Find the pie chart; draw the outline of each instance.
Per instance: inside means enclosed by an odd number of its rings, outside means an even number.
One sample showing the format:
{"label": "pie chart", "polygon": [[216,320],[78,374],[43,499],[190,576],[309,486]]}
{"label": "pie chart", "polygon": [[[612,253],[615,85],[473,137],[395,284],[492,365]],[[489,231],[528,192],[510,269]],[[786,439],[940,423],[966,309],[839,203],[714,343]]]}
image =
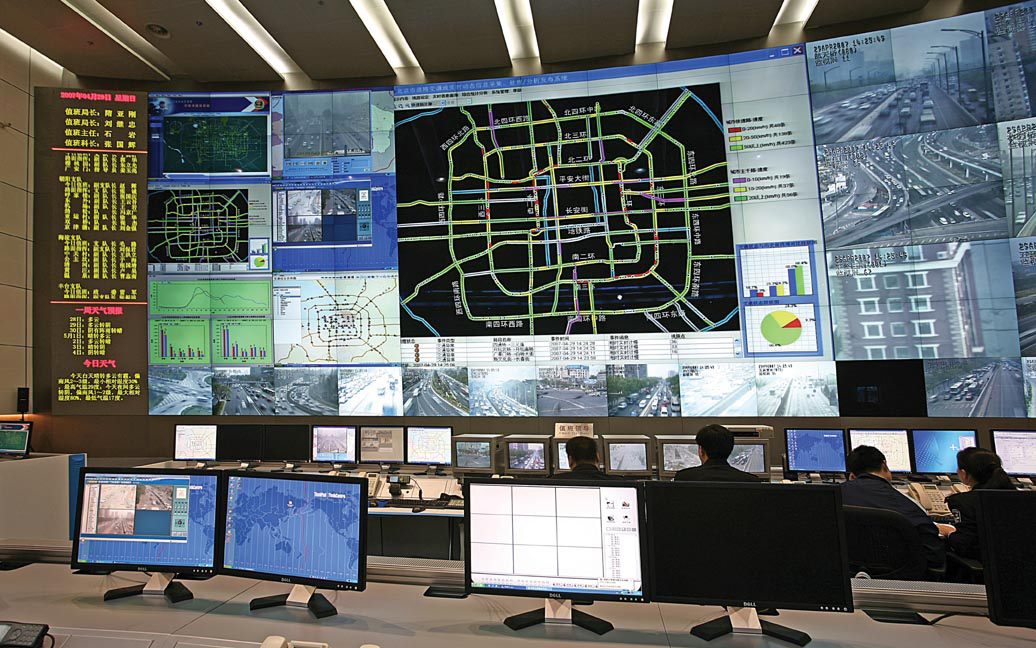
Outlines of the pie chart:
{"label": "pie chart", "polygon": [[784,310],[778,310],[767,314],[762,320],[760,327],[760,331],[763,337],[773,345],[784,346],[794,343],[802,336],[802,322],[794,313]]}

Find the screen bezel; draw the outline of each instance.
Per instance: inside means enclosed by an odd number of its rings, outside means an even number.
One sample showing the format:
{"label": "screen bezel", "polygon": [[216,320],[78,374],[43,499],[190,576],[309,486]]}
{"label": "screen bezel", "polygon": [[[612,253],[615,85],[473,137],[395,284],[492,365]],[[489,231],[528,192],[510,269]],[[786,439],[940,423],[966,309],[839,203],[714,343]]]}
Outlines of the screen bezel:
{"label": "screen bezel", "polygon": [[[803,484],[780,484],[737,482],[699,482],[647,481],[644,487],[644,506],[646,511],[648,501],[651,497],[651,490],[681,488],[706,490],[713,489],[757,490],[778,488],[792,490],[808,490],[815,493],[819,489],[826,489],[835,499],[835,521],[840,543],[843,548],[841,563],[839,567],[843,576],[843,594],[846,612],[854,612],[854,604],[848,560],[848,549],[840,487],[833,485]],[[704,597],[660,596],[654,590],[653,579],[649,578],[645,581],[651,583],[651,588],[648,592],[651,602],[732,607],[745,607],[747,598],[731,599],[708,598]],[[755,609],[774,608],[789,610],[830,611],[827,605],[808,605],[777,600],[767,600],[752,598],[750,593],[746,591],[745,595]],[[650,574],[654,574],[657,568],[655,552],[651,551],[648,557]],[[649,524],[644,528],[649,547],[653,546],[653,528]]]}
{"label": "screen bezel", "polygon": [[[402,465],[406,463],[406,426],[400,425],[368,425],[364,426],[357,426],[357,464],[378,465]],[[370,429],[375,429],[379,428],[384,429],[390,428],[394,429],[398,428],[401,432],[400,439],[399,459],[385,460],[387,459],[372,459],[364,458],[363,453],[362,435],[365,428]]]}
{"label": "screen bezel", "polygon": [[275,473],[237,470],[223,471],[221,481],[223,485],[223,496],[220,501],[220,520],[222,520],[222,541],[225,545],[227,522],[227,510],[229,503],[229,482],[231,477],[319,482],[326,482],[354,484],[360,487],[358,563],[356,584],[351,583],[299,576],[229,568],[224,565],[225,551],[221,551],[218,573],[252,579],[314,586],[321,589],[344,591],[362,591],[366,589],[367,545],[367,507],[366,503],[367,479],[358,477],[333,476],[311,473]]}
{"label": "screen bezel", "polygon": [[[1033,443],[1036,444],[1036,430],[1014,430],[994,429],[990,431],[990,437],[993,451],[999,454],[997,448],[997,433],[1020,433],[1032,435]],[[1026,477],[1036,475],[1036,471],[1030,472],[1014,472],[1008,471],[1006,467],[1003,468],[1008,475],[1019,477]]]}
{"label": "screen bezel", "polygon": [[496,479],[482,477],[465,480],[463,485],[464,505],[464,523],[466,529],[470,529],[471,510],[470,487],[474,484],[517,487],[524,486],[546,486],[558,488],[634,488],[637,494],[637,510],[640,547],[641,577],[642,594],[638,596],[629,596],[610,594],[602,594],[589,591],[568,594],[553,592],[546,590],[523,590],[503,588],[474,588],[471,582],[471,532],[465,532],[464,563],[465,593],[470,594],[499,595],[532,598],[547,598],[561,600],[620,601],[625,602],[650,603],[648,577],[649,572],[648,565],[644,482],[623,481],[609,482],[578,480],[524,479],[517,481],[503,481]]}
{"label": "screen bezel", "polygon": [[[119,468],[87,467],[83,466],[79,471],[77,500],[74,520],[75,526],[73,534],[71,565],[71,569],[95,570],[99,568],[115,571],[143,571],[165,573],[204,575],[213,575],[218,573],[223,560],[224,534],[220,533],[221,521],[225,519],[225,481],[219,472],[201,469],[179,468]],[[196,477],[211,477],[216,479],[216,498],[214,510],[214,534],[212,567],[202,567],[186,565],[160,565],[131,563],[83,562],[79,560],[79,547],[82,524],[81,520],[86,478],[87,474],[163,475]]]}
{"label": "screen bezel", "polygon": [[[655,473],[652,469],[653,451],[651,438],[646,439],[630,438],[612,438],[603,440],[604,449],[603,456],[604,471],[606,474],[620,476],[651,476]],[[611,447],[614,445],[643,445],[645,450],[645,456],[646,468],[642,470],[623,470],[611,468]]]}
{"label": "screen bezel", "polygon": [[[277,462],[294,463],[307,462],[311,459],[313,441],[312,436],[312,426],[308,424],[284,423],[273,423],[269,424],[263,424],[260,436],[260,461],[265,462]],[[306,452],[296,457],[288,457],[267,455],[267,442],[268,435],[275,434],[284,429],[282,428],[306,428],[305,432],[307,439],[306,444]]]}
{"label": "screen bezel", "polygon": [[[454,430],[453,426],[421,425],[408,426],[404,426],[404,463],[412,465],[433,466],[452,466],[452,442]],[[450,457],[446,462],[420,461],[415,461],[411,459],[410,436],[410,428],[447,430],[451,443],[451,448]]]}
{"label": "screen bezel", "polygon": [[0,424],[11,424],[26,425],[27,427],[25,446],[24,450],[20,451],[13,451],[0,449],[0,457],[26,458],[30,455],[33,425],[32,421],[0,421]]}
{"label": "screen bezel", "polygon": [[[520,438],[507,437],[503,439],[504,449],[504,464],[503,468],[505,474],[536,475],[549,476],[551,469],[553,460],[551,456],[551,443],[541,438],[524,439]],[[512,443],[527,444],[540,444],[543,446],[544,458],[544,468],[540,469],[527,469],[511,468],[510,446]]]}
{"label": "screen bezel", "polygon": [[[846,461],[848,452],[847,433],[844,428],[785,428],[784,434],[785,455],[787,458],[789,472],[804,473],[839,473],[844,474],[847,472]],[[812,470],[801,468],[796,468],[791,465],[791,454],[789,446],[789,437],[788,433],[794,431],[810,431],[833,432],[840,432],[842,440],[842,470]]]}
{"label": "screen bezel", "polygon": [[[451,438],[451,450],[452,470],[454,475],[462,474],[467,475],[493,475],[500,473],[496,455],[498,448],[498,437],[466,438],[462,436],[455,436]],[[485,443],[489,444],[489,451],[490,463],[489,467],[460,467],[457,461],[457,443]]]}
{"label": "screen bezel", "polygon": [[849,441],[847,448],[847,457],[857,445],[853,440],[852,435],[854,431],[863,433],[874,432],[902,432],[906,438],[908,453],[908,470],[893,470],[890,465],[889,469],[892,474],[908,474],[912,471],[913,467],[911,437],[909,429],[893,428],[848,428],[846,431],[846,437]]}
{"label": "screen bezel", "polygon": [[[309,458],[312,463],[323,463],[349,465],[355,465],[358,463],[359,449],[359,426],[353,425],[312,425],[310,437],[310,456]],[[347,429],[351,428],[353,431],[353,460],[349,461],[343,460],[339,461],[335,460],[318,459],[316,450],[317,428],[330,428]]]}
{"label": "screen bezel", "polygon": [[955,429],[929,428],[913,429],[908,430],[909,455],[910,457],[911,471],[916,474],[925,475],[952,475],[956,474],[956,470],[948,471],[923,471],[919,469],[916,456],[915,447],[915,432],[929,432],[933,431],[940,432],[969,432],[973,435],[974,441],[974,447],[978,447],[978,435],[976,429]]}

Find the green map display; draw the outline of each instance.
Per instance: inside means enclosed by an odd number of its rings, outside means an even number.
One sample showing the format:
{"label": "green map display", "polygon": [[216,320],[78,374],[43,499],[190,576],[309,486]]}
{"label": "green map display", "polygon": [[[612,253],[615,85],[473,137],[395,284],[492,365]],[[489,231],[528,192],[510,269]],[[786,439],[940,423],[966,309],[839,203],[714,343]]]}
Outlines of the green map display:
{"label": "green map display", "polygon": [[223,173],[228,172],[259,173],[268,171],[268,149],[267,116],[263,114],[251,115],[217,116],[169,116],[164,119],[163,148],[163,170],[167,173]]}

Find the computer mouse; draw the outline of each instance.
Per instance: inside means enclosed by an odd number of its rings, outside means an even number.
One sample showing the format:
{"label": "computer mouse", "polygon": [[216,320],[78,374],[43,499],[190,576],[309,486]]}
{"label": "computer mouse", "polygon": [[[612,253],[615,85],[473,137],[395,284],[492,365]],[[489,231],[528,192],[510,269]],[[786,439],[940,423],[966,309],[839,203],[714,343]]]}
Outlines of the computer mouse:
{"label": "computer mouse", "polygon": [[412,508],[412,513],[419,513],[423,512],[427,510],[426,507],[419,506]]}

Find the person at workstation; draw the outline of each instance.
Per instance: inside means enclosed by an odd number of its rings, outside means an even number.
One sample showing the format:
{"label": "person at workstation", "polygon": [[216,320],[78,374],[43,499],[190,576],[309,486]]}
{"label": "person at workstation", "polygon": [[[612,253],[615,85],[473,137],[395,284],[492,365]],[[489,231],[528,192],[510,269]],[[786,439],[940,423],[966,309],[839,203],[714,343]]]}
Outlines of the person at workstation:
{"label": "person at workstation", "polygon": [[1015,486],[1003,468],[1001,460],[994,452],[976,447],[962,449],[957,455],[958,475],[961,482],[971,489],[967,492],[954,494],[946,498],[946,503],[954,517],[956,530],[947,537],[948,548],[959,557],[981,560],[977,518],[978,496],[975,490],[1015,490]]}
{"label": "person at workstation", "polygon": [[702,465],[683,469],[676,473],[674,481],[750,482],[760,482],[760,477],[735,468],[728,463],[728,459],[734,448],[734,434],[723,425],[713,424],[704,427],[698,432],[695,439]]}
{"label": "person at workstation", "polygon": [[554,479],[573,480],[622,480],[619,476],[606,474],[598,468],[599,460],[597,444],[592,437],[577,436],[567,440],[565,447],[571,471],[554,476]]}
{"label": "person at workstation", "polygon": [[853,449],[847,458],[846,463],[849,479],[841,485],[843,505],[883,509],[903,514],[917,529],[929,567],[940,568],[945,564],[945,547],[941,537],[953,531],[953,526],[935,524],[921,506],[891,486],[892,476],[883,453],[875,447],[863,445]]}

